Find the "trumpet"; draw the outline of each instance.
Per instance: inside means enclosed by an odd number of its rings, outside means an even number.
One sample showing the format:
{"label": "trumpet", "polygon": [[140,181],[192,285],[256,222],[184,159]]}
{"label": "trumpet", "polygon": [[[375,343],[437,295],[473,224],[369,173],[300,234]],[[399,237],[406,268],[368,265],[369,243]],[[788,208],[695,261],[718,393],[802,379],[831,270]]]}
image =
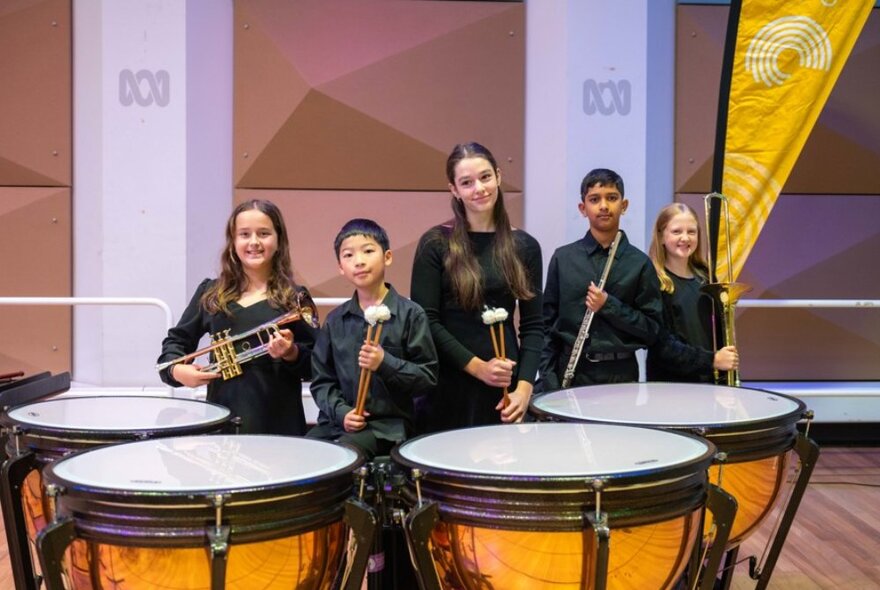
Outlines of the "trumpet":
{"label": "trumpet", "polygon": [[[722,194],[713,192],[704,197],[704,203],[709,244],[708,257],[709,282],[700,289],[712,298],[712,312],[713,345],[716,352],[719,340],[726,346],[736,346],[735,325],[735,306],[742,296],[751,290],[751,286],[741,283],[733,282],[733,266],[730,230],[730,220],[728,198]],[[714,249],[711,242],[711,200],[718,200],[725,220],[727,269],[728,280],[724,282],[719,281],[715,269]],[[719,372],[716,368],[714,374],[716,384],[725,381],[728,386],[741,386],[739,369],[727,370],[725,379],[721,379]],[[718,328],[720,324],[722,333],[719,339]],[[720,321],[716,321],[716,312],[718,316]]]}
{"label": "trumpet", "polygon": [[[156,365],[156,370],[160,371],[180,363],[188,363],[201,356],[211,353],[214,359],[204,370],[208,372],[220,372],[224,381],[242,374],[241,365],[247,362],[268,354],[268,347],[272,334],[277,334],[282,326],[297,321],[304,321],[317,329],[317,317],[316,310],[310,306],[296,308],[272,320],[244,332],[231,336],[227,330],[211,335],[211,345],[176,359]],[[251,345],[251,338],[256,338],[257,345]],[[240,341],[240,351],[236,351],[235,346]]]}

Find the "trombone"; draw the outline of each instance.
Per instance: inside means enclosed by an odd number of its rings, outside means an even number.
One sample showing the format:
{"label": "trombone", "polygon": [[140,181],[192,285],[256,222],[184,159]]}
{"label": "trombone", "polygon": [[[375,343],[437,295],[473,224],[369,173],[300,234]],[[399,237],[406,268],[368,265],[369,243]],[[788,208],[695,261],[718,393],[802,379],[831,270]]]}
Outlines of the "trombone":
{"label": "trombone", "polygon": [[[242,374],[241,365],[247,362],[267,354],[271,335],[279,333],[281,326],[300,320],[304,321],[317,329],[317,313],[310,305],[296,308],[272,320],[244,332],[230,336],[228,329],[210,336],[213,343],[207,347],[173,360],[155,365],[158,372],[180,363],[188,363],[201,356],[211,353],[214,360],[204,370],[208,372],[220,372],[224,381]],[[253,346],[250,339],[255,336],[258,344]],[[236,351],[235,343],[241,341],[240,351]]]}
{"label": "trombone", "polygon": [[[751,286],[741,283],[733,282],[733,267],[728,197],[714,191],[704,197],[707,232],[707,238],[709,245],[707,256],[708,260],[708,283],[700,289],[712,298],[712,313],[713,347],[717,353],[718,341],[723,341],[723,346],[736,346],[735,327],[735,306],[742,296],[751,290]],[[711,202],[717,199],[721,206],[721,211],[724,215],[726,236],[727,282],[719,282],[715,268],[714,249],[711,238]],[[738,369],[727,371],[724,381],[720,377],[719,370],[715,369],[714,374],[716,384],[725,381],[727,385],[740,387],[741,383]],[[719,310],[720,321],[716,321],[716,314]],[[719,339],[718,328],[720,324],[722,333]]]}

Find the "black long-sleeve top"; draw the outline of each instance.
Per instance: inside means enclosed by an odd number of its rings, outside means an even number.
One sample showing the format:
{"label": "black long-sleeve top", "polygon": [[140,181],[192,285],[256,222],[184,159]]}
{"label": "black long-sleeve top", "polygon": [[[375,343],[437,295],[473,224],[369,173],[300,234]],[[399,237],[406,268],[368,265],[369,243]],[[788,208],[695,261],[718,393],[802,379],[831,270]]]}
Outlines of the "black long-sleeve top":
{"label": "black long-sleeve top", "polygon": [[[209,383],[207,389],[207,400],[227,407],[242,420],[241,433],[296,435],[305,435],[306,427],[302,402],[302,381],[311,376],[311,353],[317,331],[304,321],[297,321],[282,327],[292,331],[299,350],[297,361],[291,362],[265,355],[242,365],[243,374],[227,380],[217,378]],[[229,330],[229,335],[234,336],[276,319],[287,311],[273,308],[266,299],[244,307],[232,302],[229,307],[232,315],[222,313],[210,314],[201,304],[202,296],[214,281],[206,278],[198,287],[177,325],[170,329],[162,344],[162,351],[157,362],[163,363],[196,351],[202,336]],[[172,378],[170,366],[159,373],[162,381],[176,387],[183,385]],[[298,287],[303,303],[311,303],[311,297],[304,287]],[[235,345],[238,353],[243,346],[255,344],[251,339],[238,341]],[[197,359],[197,364],[207,364],[206,359]]]}
{"label": "black long-sleeve top", "polygon": [[[625,234],[621,238],[605,287],[608,297],[602,308],[594,315],[584,353],[612,353],[633,352],[641,348],[646,348],[656,341],[662,321],[662,308],[659,280],[648,256],[630,244]],[[584,238],[556,249],[550,261],[544,295],[544,311],[545,337],[541,360],[542,378],[546,392],[560,387],[562,375],[557,374],[560,359],[567,361],[577,336],[586,311],[586,294],[591,281],[598,286],[610,249],[604,248],[588,230]],[[585,370],[587,364],[582,362],[578,366],[578,371]]]}
{"label": "black long-sleeve top", "polygon": [[[380,344],[384,350],[384,359],[372,377],[365,408],[369,415],[367,425],[376,437],[397,442],[404,440],[414,432],[413,399],[433,389],[437,382],[437,355],[425,312],[415,303],[399,295],[393,287],[387,285],[389,290],[383,301],[391,313],[391,318],[383,323]],[[312,356],[313,370],[311,392],[319,409],[318,426],[330,426],[333,437],[344,435],[343,423],[345,415],[355,408],[360,373],[358,355],[365,340],[368,326],[356,294],[348,301],[330,312],[318,336]]]}
{"label": "black long-sleeve top", "polygon": [[669,381],[712,382],[714,356],[711,335],[711,298],[699,290],[706,283],[700,277],[686,278],[680,277],[666,270],[674,285],[674,293],[662,292],[663,310],[663,328],[655,344],[649,348],[646,365],[646,376],[649,381]]}
{"label": "black long-sleeve top", "polygon": [[[464,367],[475,357],[490,361],[495,355],[488,326],[482,322],[482,310],[464,310],[458,302],[444,264],[449,248],[448,241],[451,228],[440,225],[423,234],[416,252],[412,274],[411,297],[425,309],[440,359],[440,382],[436,392],[423,408],[425,428],[432,431],[468,426],[500,423],[500,414],[495,408],[501,398],[501,390],[487,385],[465,372]],[[521,230],[513,230],[513,237],[517,255],[525,268],[534,297],[518,301],[511,291],[501,270],[493,259],[495,232],[471,232],[467,235],[481,271],[484,302],[486,306],[506,309],[509,315],[504,324],[505,353],[508,358],[516,362],[512,383],[513,388],[519,379],[534,384],[539,364],[543,335],[542,301],[541,290],[543,269],[540,246],[532,236]],[[515,329],[514,312],[517,308],[519,313],[519,332]]]}

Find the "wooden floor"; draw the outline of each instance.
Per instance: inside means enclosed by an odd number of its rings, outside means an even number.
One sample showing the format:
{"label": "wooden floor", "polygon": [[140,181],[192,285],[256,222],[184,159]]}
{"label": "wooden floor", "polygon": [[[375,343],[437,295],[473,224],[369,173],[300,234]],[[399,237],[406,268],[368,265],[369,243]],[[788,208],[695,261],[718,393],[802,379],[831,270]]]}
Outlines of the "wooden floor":
{"label": "wooden floor", "polygon": [[[880,590],[880,448],[824,448],[800,509],[769,586],[773,590]],[[0,541],[0,590],[13,589],[4,532]],[[762,552],[766,523],[765,527],[745,542],[740,553],[740,559]],[[747,563],[740,563],[731,583],[732,590],[751,590],[755,584],[748,576]]]}

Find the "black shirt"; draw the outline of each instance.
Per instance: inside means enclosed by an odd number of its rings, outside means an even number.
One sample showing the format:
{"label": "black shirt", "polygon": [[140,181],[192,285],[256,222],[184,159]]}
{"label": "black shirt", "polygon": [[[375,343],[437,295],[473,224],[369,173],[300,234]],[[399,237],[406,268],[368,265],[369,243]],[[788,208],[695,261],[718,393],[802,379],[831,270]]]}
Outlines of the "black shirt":
{"label": "black shirt", "polygon": [[[227,380],[219,378],[208,383],[207,400],[227,407],[242,420],[241,432],[251,434],[304,435],[306,428],[302,399],[302,380],[309,378],[311,371],[311,352],[317,331],[304,321],[297,321],[281,328],[290,329],[299,348],[298,360],[291,362],[265,355],[242,365],[243,374]],[[228,329],[231,337],[276,319],[286,311],[273,308],[266,299],[244,307],[234,301],[229,307],[231,314],[207,312],[201,304],[201,298],[213,281],[206,279],[200,284],[176,326],[169,331],[162,344],[162,352],[157,362],[163,363],[196,351],[199,341],[206,333],[215,334]],[[164,383],[177,387],[182,385],[171,377],[170,367],[159,373]],[[311,303],[311,298],[305,287],[298,287],[303,303]],[[250,341],[240,340],[235,343],[237,352]],[[196,359],[197,363],[206,365],[208,361]]]}
{"label": "black shirt", "polygon": [[666,270],[675,287],[672,293],[662,292],[663,310],[663,329],[661,335],[647,353],[646,376],[649,381],[672,381],[709,382],[713,380],[713,366],[714,356],[711,335],[711,298],[699,290],[706,282],[699,277],[687,278],[680,277]]}
{"label": "black shirt", "polygon": [[[367,425],[376,437],[397,442],[401,441],[414,432],[413,398],[427,393],[437,384],[437,356],[425,311],[416,304],[400,295],[388,284],[389,290],[383,301],[391,313],[391,319],[384,322],[380,342],[385,354],[382,363],[372,377],[366,403]],[[331,426],[331,433],[334,438],[345,433],[343,426],[344,418],[355,406],[361,369],[358,364],[358,355],[365,340],[368,325],[355,293],[349,301],[330,312],[318,336],[313,353],[313,379],[311,383],[311,392],[319,409],[318,426]]]}
{"label": "black shirt", "polygon": [[[650,259],[642,252],[630,244],[625,234],[621,238],[605,287],[608,296],[604,305],[594,316],[591,326],[589,339],[585,346],[584,353],[622,353],[648,347],[656,340],[662,319],[662,307],[659,282]],[[587,290],[591,281],[598,285],[609,253],[588,231],[584,238],[559,248],[554,252],[549,265],[543,305],[545,328],[544,348],[542,353],[541,368],[545,391],[558,389],[562,376],[557,372],[560,362],[566,363],[585,314]],[[579,362],[577,371],[585,371],[589,363]]]}

